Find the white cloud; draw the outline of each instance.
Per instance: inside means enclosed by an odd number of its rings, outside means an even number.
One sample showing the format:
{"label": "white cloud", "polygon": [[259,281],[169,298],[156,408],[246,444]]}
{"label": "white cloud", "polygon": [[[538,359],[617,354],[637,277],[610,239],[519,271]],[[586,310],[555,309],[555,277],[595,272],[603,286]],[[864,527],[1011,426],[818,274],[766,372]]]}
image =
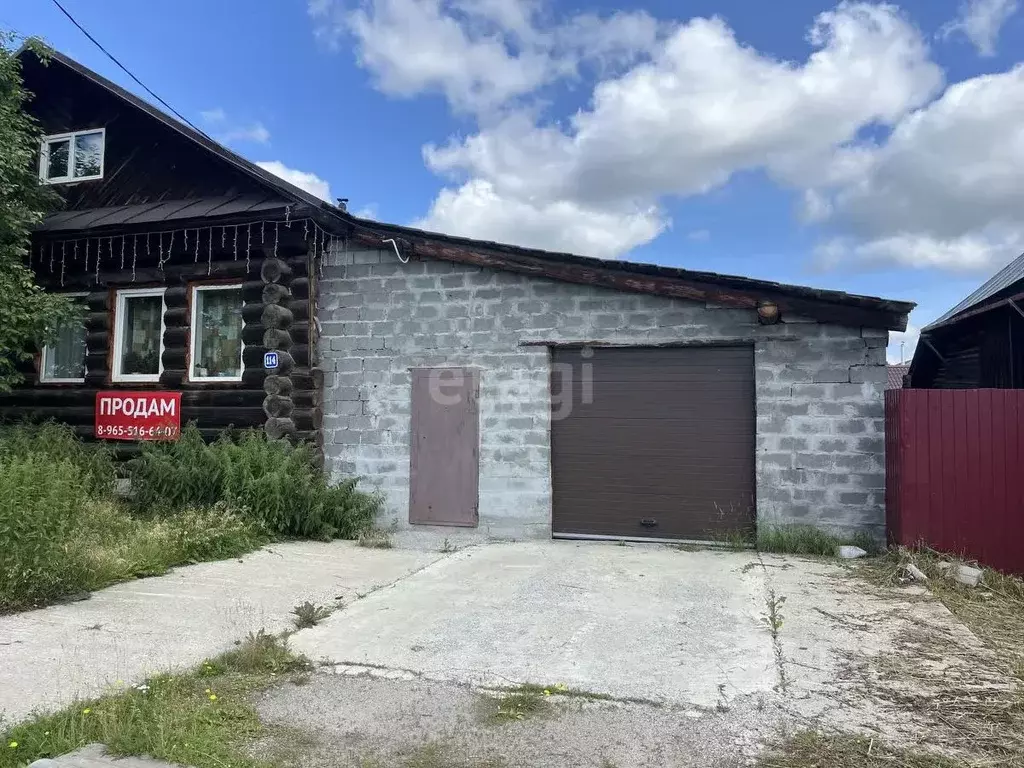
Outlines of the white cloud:
{"label": "white cloud", "polygon": [[550,26],[544,24],[543,4],[537,0],[369,0],[353,10],[344,0],[309,0],[308,7],[317,37],[336,47],[347,36],[354,37],[359,63],[373,74],[381,91],[400,96],[440,92],[455,110],[486,115],[561,78],[574,77],[583,61],[607,68],[629,61],[652,46],[658,34],[658,24],[644,12],[618,12],[605,19],[588,13]]}
{"label": "white cloud", "polygon": [[375,203],[369,203],[352,212],[352,215],[358,218],[362,218],[374,220],[377,220],[379,216],[378,205]]}
{"label": "white cloud", "polygon": [[[811,53],[800,61],[781,60],[741,42],[721,17],[660,22],[641,12],[557,17],[546,0],[364,0],[354,9],[340,0],[310,0],[309,11],[319,35],[328,42],[351,38],[359,61],[385,93],[403,96],[441,94],[453,110],[475,118],[476,129],[423,147],[424,162],[446,182],[419,225],[458,234],[611,257],[650,241],[671,226],[665,201],[708,193],[742,171],[760,171],[798,196],[797,218],[822,233],[816,256],[823,265],[906,266],[988,271],[1024,249],[1024,69],[982,76],[944,88],[944,77],[919,29],[892,4],[846,1],[808,21]],[[584,106],[570,115],[555,113],[549,86],[556,82],[583,89]],[[1016,3],[975,0],[969,9],[994,20]],[[994,28],[964,21],[963,31]]]}
{"label": "white cloud", "polygon": [[249,125],[236,127],[225,131],[218,135],[218,140],[224,143],[248,142],[262,144],[267,144],[270,139],[270,131],[260,122],[256,122]]}
{"label": "white cloud", "polygon": [[445,188],[434,202],[427,216],[413,226],[455,233],[469,237],[515,243],[524,246],[610,258],[617,256],[637,245],[652,240],[668,225],[656,208],[602,210],[585,207],[568,200],[527,200],[499,197],[490,181],[475,179],[454,190]]}
{"label": "white cloud", "polygon": [[946,37],[962,33],[974,46],[981,56],[992,57],[996,52],[996,43],[1002,27],[1016,11],[1018,7],[1018,0],[966,0],[961,6],[957,18],[943,27],[939,36]]}
{"label": "white cloud", "polygon": [[208,110],[201,111],[200,115],[203,121],[215,133],[215,137],[221,144],[231,144],[241,142],[267,144],[270,140],[270,132],[262,122],[240,123],[230,120],[228,114],[223,108],[218,107]]}
{"label": "white cloud", "polygon": [[226,112],[221,108],[213,108],[215,109],[201,111],[200,115],[203,121],[211,124],[224,122],[227,118]]}
{"label": "white cloud", "polygon": [[942,73],[929,59],[920,33],[891,7],[853,4],[819,16],[808,37],[817,50],[802,64],[779,61],[740,44],[722,20],[698,18],[674,27],[645,60],[596,84],[590,105],[564,123],[540,123],[533,111],[514,110],[468,137],[424,149],[428,166],[462,185],[446,188],[423,223],[431,227],[470,235],[463,210],[473,209],[473,234],[496,237],[517,231],[508,224],[508,210],[517,210],[530,217],[532,239],[564,245],[567,217],[574,216],[581,233],[574,251],[615,256],[658,235],[668,223],[658,204],[667,196],[698,195],[725,183],[739,170],[764,168],[780,179],[798,182],[828,159],[836,146],[852,140],[863,126],[876,122],[894,122],[928,99],[942,83]]}
{"label": "white cloud", "polygon": [[[880,264],[990,271],[1024,251],[1024,64],[1007,72],[977,77],[951,86],[936,100],[899,121],[884,145],[854,148],[859,158],[856,172],[833,176],[838,183],[807,193],[817,201],[818,221],[827,223],[843,235],[824,244],[818,254],[825,262],[835,264],[851,259]],[[843,149],[837,154],[837,163],[847,165]]]}
{"label": "white cloud", "polygon": [[333,200],[330,192],[329,183],[315,174],[291,168],[276,160],[256,162],[257,166],[273,174],[319,198],[329,202]]}

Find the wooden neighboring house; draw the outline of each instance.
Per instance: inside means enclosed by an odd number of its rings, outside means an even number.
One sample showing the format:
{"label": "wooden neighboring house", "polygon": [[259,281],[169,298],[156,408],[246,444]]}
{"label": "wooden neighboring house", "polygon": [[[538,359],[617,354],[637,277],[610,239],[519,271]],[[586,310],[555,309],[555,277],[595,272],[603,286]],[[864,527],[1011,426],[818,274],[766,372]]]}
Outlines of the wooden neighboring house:
{"label": "wooden neighboring house", "polygon": [[208,438],[228,426],[262,426],[269,436],[316,440],[333,477],[359,475],[386,495],[387,517],[401,524],[474,526],[490,536],[703,539],[772,524],[796,523],[880,534],[883,526],[885,353],[889,330],[904,330],[912,304],[729,275],[551,252],[424,231],[357,218],[273,176],[59,53],[45,68],[27,53],[21,55],[33,112],[45,128],[39,174],[65,197],[66,208],[47,217],[32,240],[31,264],[45,289],[83,295],[85,326],[68,325],[57,345],[41,351],[24,387],[0,397],[0,418],[54,417],[102,439],[99,394],[110,391],[149,411],[145,392],[162,391],[179,396],[182,421],[195,420]]}
{"label": "wooden neighboring house", "polygon": [[909,371],[910,387],[930,389],[1024,388],[1024,253],[962,301],[923,329]]}

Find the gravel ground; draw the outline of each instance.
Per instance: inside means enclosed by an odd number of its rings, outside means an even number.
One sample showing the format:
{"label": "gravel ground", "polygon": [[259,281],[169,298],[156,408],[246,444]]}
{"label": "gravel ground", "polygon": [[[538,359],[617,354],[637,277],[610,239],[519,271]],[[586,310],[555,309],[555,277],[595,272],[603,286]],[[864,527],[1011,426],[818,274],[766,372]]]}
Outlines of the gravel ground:
{"label": "gravel ground", "polygon": [[[256,703],[262,719],[272,726],[280,726],[292,741],[296,732],[306,734],[295,763],[312,768],[519,768],[636,768],[712,766],[725,768],[750,764],[761,742],[777,733],[780,715],[771,697],[752,697],[732,703],[728,709],[704,711],[646,704],[588,700],[558,696],[543,697],[543,711],[512,722],[492,722],[497,700],[477,690],[451,683],[317,673],[303,686],[288,684],[264,693]],[[261,745],[261,752],[281,752],[271,739]]]}

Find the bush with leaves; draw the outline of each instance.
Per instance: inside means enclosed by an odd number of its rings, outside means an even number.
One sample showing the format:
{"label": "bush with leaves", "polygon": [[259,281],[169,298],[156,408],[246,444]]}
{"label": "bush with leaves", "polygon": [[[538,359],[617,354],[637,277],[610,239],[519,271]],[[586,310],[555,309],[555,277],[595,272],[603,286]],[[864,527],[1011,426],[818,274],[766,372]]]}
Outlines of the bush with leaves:
{"label": "bush with leaves", "polygon": [[268,440],[261,431],[249,430],[233,435],[226,434],[211,444],[206,444],[193,423],[183,430],[179,441],[164,443],[143,443],[140,455],[129,462],[132,484],[132,505],[141,514],[166,515],[189,506],[206,506],[222,500],[235,509],[244,510],[272,535],[320,539],[353,538],[372,523],[381,505],[381,497],[356,490],[357,478],[349,479],[335,486],[329,485],[310,445]]}
{"label": "bush with leaves", "polygon": [[[60,200],[51,188],[38,182],[37,159],[40,136],[39,124],[24,110],[29,97],[23,86],[20,62],[14,49],[13,33],[0,30],[0,393],[22,380],[21,365],[31,359],[36,347],[52,340],[61,322],[75,318],[77,310],[73,301],[66,296],[44,292],[35,282],[33,273],[27,266],[32,230],[42,219],[45,212],[56,207]],[[36,54],[45,59],[45,48],[36,43],[28,43]]]}

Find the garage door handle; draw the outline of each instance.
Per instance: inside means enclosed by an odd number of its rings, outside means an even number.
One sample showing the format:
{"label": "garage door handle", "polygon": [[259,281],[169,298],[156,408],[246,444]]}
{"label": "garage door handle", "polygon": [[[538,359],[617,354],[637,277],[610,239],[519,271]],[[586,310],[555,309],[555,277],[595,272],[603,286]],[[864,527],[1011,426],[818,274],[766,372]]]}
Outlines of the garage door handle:
{"label": "garage door handle", "polygon": [[641,525],[648,528],[652,528],[657,526],[657,520],[652,518],[645,518],[640,521]]}

